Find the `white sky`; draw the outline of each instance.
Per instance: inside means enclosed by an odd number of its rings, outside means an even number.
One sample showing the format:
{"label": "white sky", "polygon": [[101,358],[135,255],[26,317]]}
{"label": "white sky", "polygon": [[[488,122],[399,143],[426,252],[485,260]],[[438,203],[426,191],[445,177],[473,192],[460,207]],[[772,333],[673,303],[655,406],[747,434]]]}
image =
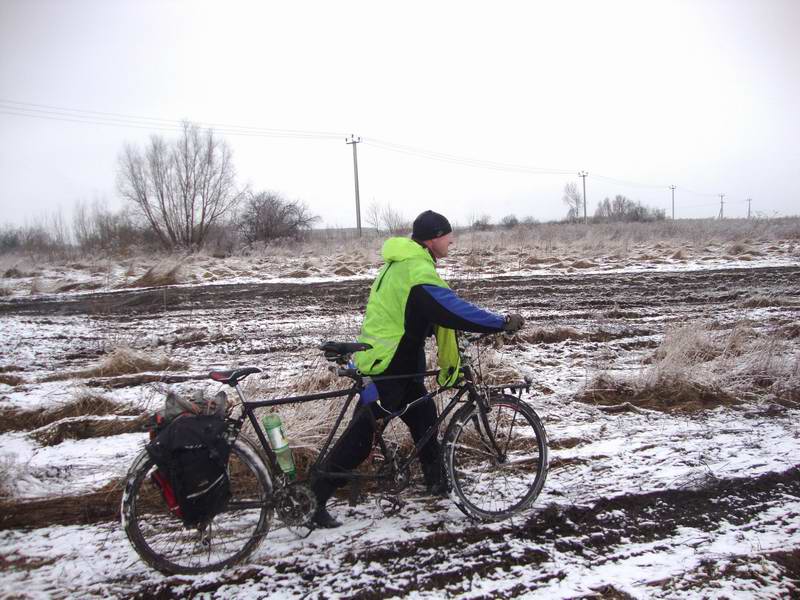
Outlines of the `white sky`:
{"label": "white sky", "polygon": [[[64,113],[36,105],[174,121],[184,118],[207,124],[337,133],[327,140],[227,134],[241,183],[304,200],[326,225],[355,225],[352,148],[344,143],[347,133],[363,136],[358,151],[362,211],[372,201],[388,203],[410,217],[430,207],[463,224],[474,214],[532,216],[543,221],[563,217],[567,210],[561,199],[564,185],[585,169],[590,213],[601,198],[619,193],[670,212],[670,184],[676,185],[676,217],[717,216],[720,192],[726,194],[725,216],[745,216],[749,197],[754,213],[800,214],[796,179],[800,165],[800,0],[533,2],[201,2],[0,0],[0,223],[25,224],[60,209],[67,217],[75,202],[101,198],[118,207],[114,170],[124,142],[143,144],[157,128],[139,118],[138,127],[98,124],[109,117],[83,112]],[[489,169],[388,150],[369,141],[378,140],[469,159],[567,172],[548,174]]]}

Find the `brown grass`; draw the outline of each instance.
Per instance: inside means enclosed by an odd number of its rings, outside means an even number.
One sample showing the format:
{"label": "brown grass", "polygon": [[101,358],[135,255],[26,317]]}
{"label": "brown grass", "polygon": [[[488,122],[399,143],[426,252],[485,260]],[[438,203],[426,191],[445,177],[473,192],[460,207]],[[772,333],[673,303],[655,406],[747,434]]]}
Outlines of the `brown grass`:
{"label": "brown grass", "polygon": [[165,261],[155,265],[149,269],[140,277],[129,284],[129,287],[158,287],[178,284],[182,282],[181,271],[182,266],[180,262],[176,263],[173,261]]}
{"label": "brown grass", "polygon": [[0,530],[24,528],[36,528],[57,525],[88,524],[103,521],[111,521],[119,519],[119,507],[122,490],[122,480],[116,480],[108,483],[99,490],[83,494],[35,499],[0,499]]}
{"label": "brown grass", "polygon": [[800,301],[786,296],[752,295],[738,302],[738,306],[744,308],[782,307],[790,307],[800,305]]}
{"label": "brown grass", "polygon": [[581,401],[621,410],[625,408],[689,412],[733,404],[740,400],[776,402],[791,406],[800,387],[800,357],[787,340],[776,337],[772,331],[755,330],[749,322],[743,322],[730,327],[698,322],[668,330],[663,341],[650,360],[635,377],[616,379],[606,374],[599,374],[576,398]]}
{"label": "brown grass", "polygon": [[126,347],[118,347],[111,352],[95,367],[80,371],[73,372],[55,373],[46,377],[41,381],[52,381],[76,378],[109,377],[154,371],[171,371],[187,369],[187,365],[170,359],[165,354],[139,351]]}
{"label": "brown grass", "polygon": [[629,403],[635,407],[670,413],[692,413],[715,408],[719,406],[728,406],[740,403],[735,397],[721,388],[677,378],[663,378],[640,387],[632,383],[616,380],[601,374],[575,398],[580,402],[608,407]]}
{"label": "brown grass", "polygon": [[726,249],[726,252],[731,255],[752,254],[752,249],[746,244],[742,242],[735,242]]}
{"label": "brown grass", "polygon": [[68,439],[74,439],[79,440],[100,437],[105,437],[127,433],[144,432],[149,429],[150,419],[148,415],[129,418],[121,417],[106,419],[95,417],[75,417],[58,421],[35,430],[29,434],[43,446],[51,446],[59,444]]}
{"label": "brown grass", "polygon": [[106,398],[88,393],[82,393],[70,401],[49,410],[42,409],[36,410],[5,409],[0,411],[0,433],[11,431],[31,431],[70,417],[80,417],[90,415],[98,416],[107,415],[126,415],[137,414],[123,408]]}
{"label": "brown grass", "polygon": [[546,344],[562,342],[567,340],[576,339],[581,339],[585,336],[573,328],[565,327],[559,327],[554,329],[535,328],[528,332],[522,334],[518,334],[521,339],[530,344]]}
{"label": "brown grass", "polygon": [[5,384],[13,387],[14,386],[20,385],[25,383],[24,378],[11,374],[0,373],[0,384]]}

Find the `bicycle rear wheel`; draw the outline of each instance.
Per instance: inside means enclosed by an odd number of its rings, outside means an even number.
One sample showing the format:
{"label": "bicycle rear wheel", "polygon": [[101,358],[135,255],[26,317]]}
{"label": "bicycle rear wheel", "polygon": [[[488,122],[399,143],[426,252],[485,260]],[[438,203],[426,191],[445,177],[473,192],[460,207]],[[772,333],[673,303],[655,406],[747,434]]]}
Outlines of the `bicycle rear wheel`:
{"label": "bicycle rear wheel", "polygon": [[233,445],[228,464],[231,492],[231,497],[224,511],[218,514],[203,528],[185,528],[181,520],[170,512],[158,489],[150,478],[156,467],[145,450],[138,456],[128,473],[121,509],[123,527],[136,552],[151,567],[168,574],[193,574],[213,571],[233,565],[250,555],[268,533],[273,511],[269,499],[273,490],[267,468],[250,441],[240,437]]}
{"label": "bicycle rear wheel", "polygon": [[547,472],[548,458],[546,434],[538,416],[532,408],[514,396],[498,393],[489,400],[490,409],[486,415],[481,415],[479,407],[472,403],[459,410],[453,418],[445,433],[443,453],[445,468],[455,496],[454,501],[461,511],[473,518],[481,520],[499,520],[508,518],[527,508],[533,503],[543,487]]}

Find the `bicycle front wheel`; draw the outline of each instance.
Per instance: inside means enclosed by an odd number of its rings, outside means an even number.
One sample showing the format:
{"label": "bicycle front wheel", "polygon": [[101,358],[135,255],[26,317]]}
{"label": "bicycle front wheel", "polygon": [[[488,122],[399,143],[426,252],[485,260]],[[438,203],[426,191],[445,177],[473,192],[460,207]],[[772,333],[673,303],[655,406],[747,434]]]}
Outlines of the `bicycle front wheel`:
{"label": "bicycle front wheel", "polygon": [[270,501],[272,487],[268,470],[254,446],[244,438],[239,438],[233,445],[228,464],[231,497],[225,509],[217,515],[202,529],[185,527],[180,519],[171,513],[150,476],[157,469],[145,450],[139,455],[129,471],[123,495],[121,512],[124,529],[135,550],[148,565],[166,574],[195,574],[213,571],[236,564],[252,553],[267,534],[271,522],[273,510]]}
{"label": "bicycle front wheel", "polygon": [[470,403],[455,414],[445,434],[443,453],[445,468],[455,496],[454,500],[460,510],[470,517],[481,520],[499,520],[508,518],[530,506],[535,500],[544,485],[548,463],[546,433],[538,416],[532,408],[514,396],[498,393],[489,400],[489,411],[484,416],[476,404]]}

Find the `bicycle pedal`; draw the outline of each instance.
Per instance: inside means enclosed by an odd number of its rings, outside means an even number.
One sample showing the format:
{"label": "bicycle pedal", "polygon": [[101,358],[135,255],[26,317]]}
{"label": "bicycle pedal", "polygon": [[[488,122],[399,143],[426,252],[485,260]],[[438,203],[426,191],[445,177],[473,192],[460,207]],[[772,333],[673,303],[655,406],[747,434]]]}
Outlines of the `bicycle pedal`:
{"label": "bicycle pedal", "polygon": [[348,498],[348,502],[349,506],[354,507],[358,505],[362,497],[362,487],[360,481],[352,481],[349,487]]}

